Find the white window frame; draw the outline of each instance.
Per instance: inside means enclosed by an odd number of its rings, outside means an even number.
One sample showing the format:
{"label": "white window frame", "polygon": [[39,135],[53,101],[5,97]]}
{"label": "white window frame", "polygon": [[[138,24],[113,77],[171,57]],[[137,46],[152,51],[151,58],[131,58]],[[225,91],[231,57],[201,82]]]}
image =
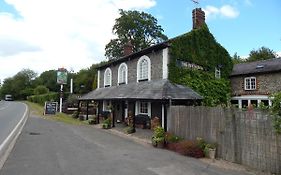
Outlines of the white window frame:
{"label": "white window frame", "polygon": [[[122,63],[122,65],[121,63],[118,69],[118,85],[120,84],[124,84],[122,83],[127,84],[128,82],[128,68],[126,63]],[[125,77],[123,77],[123,73],[122,70],[123,66],[125,69]],[[121,81],[121,78],[124,78],[124,81]]]}
{"label": "white window frame", "polygon": [[[136,102],[135,111],[135,115],[141,114],[144,115],[148,115],[151,119],[151,102],[143,101],[138,101]],[[142,113],[141,110],[141,103],[147,103],[147,113]]]}
{"label": "white window frame", "polygon": [[[112,84],[112,72],[110,68],[107,68],[104,73],[104,87],[108,87],[109,85],[109,88]],[[107,77],[108,79],[107,74],[109,73],[110,74],[109,78],[109,82],[107,82]]]}
{"label": "white window frame", "polygon": [[[149,57],[145,55],[141,57],[140,57],[137,63],[137,82],[143,81],[146,80],[150,81],[151,79],[151,62]],[[142,78],[141,65],[144,59],[145,60],[147,61],[147,78]]]}
{"label": "white window frame", "polygon": [[215,78],[220,79],[221,77],[221,69],[216,67],[215,70]]}
{"label": "white window frame", "polygon": [[103,111],[107,111],[111,112],[111,109],[108,108],[112,105],[111,101],[107,100],[103,100]]}
{"label": "white window frame", "polygon": [[[247,90],[256,90],[257,86],[256,79],[256,77],[245,77],[244,80],[244,89]],[[254,82],[254,85],[251,83]],[[246,83],[249,82],[249,84]]]}

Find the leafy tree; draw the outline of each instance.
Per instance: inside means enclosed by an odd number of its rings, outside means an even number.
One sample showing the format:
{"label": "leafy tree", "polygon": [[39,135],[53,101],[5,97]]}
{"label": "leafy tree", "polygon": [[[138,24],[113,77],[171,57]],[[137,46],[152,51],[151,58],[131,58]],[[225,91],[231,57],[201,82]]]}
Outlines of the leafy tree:
{"label": "leafy tree", "polygon": [[276,52],[275,52],[272,50],[268,48],[263,46],[264,47],[262,47],[257,50],[253,50],[251,51],[247,60],[249,62],[261,60],[272,59],[272,58],[276,58],[277,56]]}
{"label": "leafy tree", "polygon": [[135,11],[130,11],[120,10],[119,12],[121,16],[115,20],[115,24],[112,31],[116,36],[117,34],[117,39],[113,39],[106,45],[105,50],[106,51],[105,56],[109,59],[119,58],[123,56],[123,49],[124,45],[130,41],[133,46],[133,51],[135,52],[148,47],[155,44],[162,42],[168,38],[163,33],[164,31],[161,26],[157,24],[157,19],[151,15],[147,13],[134,10]]}
{"label": "leafy tree", "polygon": [[37,86],[34,90],[34,94],[37,95],[45,94],[49,92],[49,90],[46,86],[42,85]]}
{"label": "leafy tree", "polygon": [[236,64],[243,63],[247,60],[241,58],[241,57],[237,55],[237,52],[233,55],[232,60],[233,64]]}
{"label": "leafy tree", "polygon": [[36,86],[43,85],[51,91],[54,92],[58,92],[60,90],[60,86],[57,83],[57,79],[56,81],[57,77],[56,78],[57,74],[57,70],[47,70],[49,71],[44,71],[44,72],[40,74],[40,76],[35,79],[35,83],[34,83]]}
{"label": "leafy tree", "polygon": [[16,99],[26,99],[26,97],[33,94],[33,81],[37,74],[33,71],[29,69],[23,69],[23,70],[19,72],[14,76],[11,78],[9,78],[5,79],[2,87],[0,92],[2,97],[6,94],[11,94]]}

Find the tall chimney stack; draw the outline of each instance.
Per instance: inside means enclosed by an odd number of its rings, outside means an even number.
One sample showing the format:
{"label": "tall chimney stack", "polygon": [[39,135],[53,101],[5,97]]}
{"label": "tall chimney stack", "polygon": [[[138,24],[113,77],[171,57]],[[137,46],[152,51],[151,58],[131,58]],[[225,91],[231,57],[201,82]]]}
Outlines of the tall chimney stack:
{"label": "tall chimney stack", "polygon": [[205,12],[200,8],[197,8],[193,9],[192,13],[193,25],[193,29],[198,29],[204,25],[205,23]]}
{"label": "tall chimney stack", "polygon": [[128,41],[124,46],[123,55],[125,56],[129,55],[133,53],[133,44],[132,46],[131,41]]}

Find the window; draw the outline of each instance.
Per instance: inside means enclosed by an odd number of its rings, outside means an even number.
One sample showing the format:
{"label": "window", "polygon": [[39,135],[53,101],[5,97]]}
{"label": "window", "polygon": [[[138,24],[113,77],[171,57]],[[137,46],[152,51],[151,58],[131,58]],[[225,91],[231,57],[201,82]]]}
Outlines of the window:
{"label": "window", "polygon": [[142,114],[148,114],[148,102],[140,102],[139,113]]}
{"label": "window", "polygon": [[108,87],[111,86],[112,75],[111,70],[112,69],[108,68],[105,70],[104,77],[104,87]]}
{"label": "window", "polygon": [[142,56],[139,60],[137,66],[137,79],[138,83],[140,81],[149,81],[150,79],[150,75],[151,65],[149,57],[145,56]]}
{"label": "window", "polygon": [[111,101],[103,101],[103,111],[111,111]]}
{"label": "window", "polygon": [[256,90],[256,78],[254,77],[246,77],[244,81],[245,87],[244,86],[245,90]]}
{"label": "window", "polygon": [[118,71],[118,82],[119,86],[121,84],[127,84],[127,65],[124,63],[123,63],[119,66]]}
{"label": "window", "polygon": [[221,72],[220,68],[215,68],[215,78],[220,79],[221,77]]}

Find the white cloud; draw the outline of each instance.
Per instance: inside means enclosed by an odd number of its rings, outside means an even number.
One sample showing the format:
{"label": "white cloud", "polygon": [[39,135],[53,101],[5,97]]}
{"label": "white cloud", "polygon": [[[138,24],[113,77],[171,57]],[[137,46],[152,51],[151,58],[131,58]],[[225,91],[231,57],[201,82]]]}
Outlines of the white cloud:
{"label": "white cloud", "polygon": [[278,55],[276,56],[281,57],[281,51],[275,53]]}
{"label": "white cloud", "polygon": [[218,17],[229,18],[237,18],[239,15],[239,11],[232,6],[230,5],[223,5],[222,7],[218,8],[214,6],[205,6],[207,7],[203,9],[205,12],[207,20],[208,19],[214,19]]}
{"label": "white cloud", "polygon": [[[58,67],[73,68],[76,72],[82,68],[87,68],[93,64],[105,59],[104,54],[104,48],[111,38],[113,38],[112,31],[112,26],[114,25],[115,19],[119,16],[118,9],[123,9],[128,10],[132,9],[143,10],[150,8],[156,5],[156,0],[88,0],[30,0],[6,0],[7,3],[13,6],[18,11],[21,18],[15,18],[14,14],[4,13],[0,13],[0,20],[1,26],[0,35],[0,39],[5,39],[0,44],[0,80],[8,76],[12,76],[24,68],[28,68],[40,73],[46,70],[60,68]],[[9,41],[5,45],[4,41]]]}

